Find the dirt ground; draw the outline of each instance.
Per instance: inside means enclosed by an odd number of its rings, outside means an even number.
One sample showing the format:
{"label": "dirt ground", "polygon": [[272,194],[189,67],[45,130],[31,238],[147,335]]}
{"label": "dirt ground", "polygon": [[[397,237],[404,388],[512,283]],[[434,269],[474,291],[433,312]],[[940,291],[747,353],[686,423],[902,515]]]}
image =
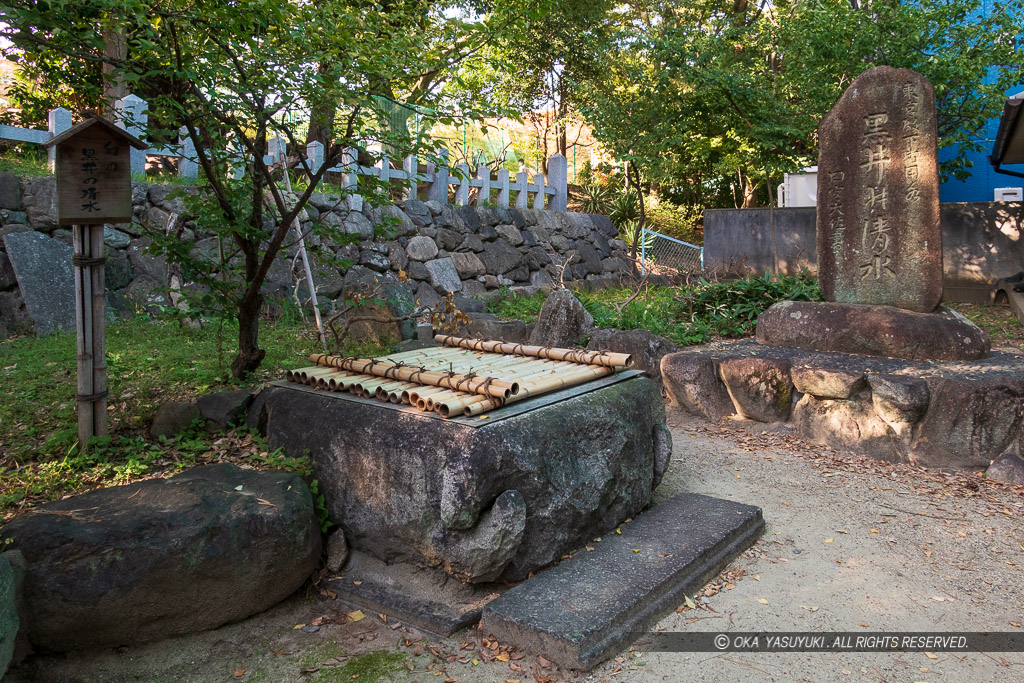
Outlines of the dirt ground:
{"label": "dirt ground", "polygon": [[[857,458],[795,440],[784,427],[731,421],[716,426],[670,411],[674,443],[673,465],[656,494],[662,500],[682,491],[692,491],[762,506],[767,526],[765,536],[695,598],[693,609],[684,605],[661,620],[655,629],[669,631],[1020,631],[1024,616],[1024,489],[984,481],[977,476],[954,475]],[[917,653],[895,654],[811,653],[648,653],[626,650],[586,675],[565,671],[467,630],[448,640],[433,639],[374,614],[349,616],[350,608],[312,594],[296,597],[258,617],[214,631],[140,647],[32,659],[8,673],[8,681],[404,681],[481,682],[628,681],[1003,681],[1024,679],[1024,653]]]}

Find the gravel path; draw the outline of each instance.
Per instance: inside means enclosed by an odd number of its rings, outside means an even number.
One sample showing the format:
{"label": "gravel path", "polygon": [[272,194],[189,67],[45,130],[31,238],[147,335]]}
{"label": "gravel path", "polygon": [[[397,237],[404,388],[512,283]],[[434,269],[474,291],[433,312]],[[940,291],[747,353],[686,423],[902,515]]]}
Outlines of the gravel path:
{"label": "gravel path", "polygon": [[[950,475],[851,457],[793,439],[784,428],[732,421],[717,427],[670,411],[674,448],[673,465],[656,494],[660,500],[686,490],[762,506],[767,524],[766,535],[702,592],[692,609],[682,606],[659,622],[659,631],[1020,631],[1024,618],[1024,490],[961,475]],[[340,605],[314,597],[295,597],[265,615],[215,631],[131,649],[35,659],[9,675],[11,681],[199,680],[204,681],[378,680],[367,673],[354,680],[342,667],[352,655],[386,649],[404,654],[408,666],[380,680],[474,682],[591,680],[596,681],[1004,681],[1024,678],[1024,653],[953,654],[757,653],[624,653],[584,676],[538,664],[537,658],[482,646],[477,632],[465,632],[457,639],[431,643],[416,632],[372,616],[350,623]],[[325,618],[316,634],[293,630],[317,617]]]}

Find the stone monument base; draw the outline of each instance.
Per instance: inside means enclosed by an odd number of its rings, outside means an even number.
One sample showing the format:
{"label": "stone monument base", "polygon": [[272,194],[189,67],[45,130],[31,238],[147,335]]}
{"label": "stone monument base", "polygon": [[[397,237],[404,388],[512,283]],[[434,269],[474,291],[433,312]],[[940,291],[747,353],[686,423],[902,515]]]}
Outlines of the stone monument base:
{"label": "stone monument base", "polygon": [[889,306],[830,302],[783,301],[773,305],[758,318],[756,337],[759,344],[829,352],[836,352],[912,360],[933,360],[937,361],[976,360],[986,357],[990,350],[990,341],[986,333],[956,311],[942,307],[931,313],[919,313]]}
{"label": "stone monument base", "polygon": [[656,383],[632,370],[604,379],[514,403],[478,417],[443,420],[436,414],[293,384],[266,387],[255,400],[248,416],[266,431],[271,450],[282,447],[288,456],[310,458],[332,520],[343,529],[350,546],[388,563],[403,562],[425,567],[438,567],[465,582],[519,581],[595,536],[607,532],[647,508],[671,456],[671,437],[665,424],[665,407]]}
{"label": "stone monument base", "polygon": [[1003,453],[1024,453],[1024,431],[1021,408],[1024,397],[1024,359],[1021,355],[996,351],[983,360],[926,362],[802,350],[788,347],[762,345],[750,339],[716,344],[665,356],[661,366],[664,385],[671,401],[692,413],[716,421],[731,415],[763,422],[790,422],[800,438],[890,461],[953,469],[985,469]]}

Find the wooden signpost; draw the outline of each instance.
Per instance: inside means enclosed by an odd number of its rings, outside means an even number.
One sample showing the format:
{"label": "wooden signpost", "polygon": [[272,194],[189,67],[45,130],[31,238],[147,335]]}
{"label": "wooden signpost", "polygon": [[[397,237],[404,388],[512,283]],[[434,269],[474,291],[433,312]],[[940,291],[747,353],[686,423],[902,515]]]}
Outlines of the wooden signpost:
{"label": "wooden signpost", "polygon": [[91,113],[84,121],[49,140],[43,147],[56,149],[56,199],[58,224],[71,226],[74,247],[73,260],[76,296],[78,385],[76,398],[80,448],[85,448],[90,438],[107,434],[107,403],[105,345],[104,223],[128,222],[132,219],[130,148],[145,149],[146,145],[111,122]]}

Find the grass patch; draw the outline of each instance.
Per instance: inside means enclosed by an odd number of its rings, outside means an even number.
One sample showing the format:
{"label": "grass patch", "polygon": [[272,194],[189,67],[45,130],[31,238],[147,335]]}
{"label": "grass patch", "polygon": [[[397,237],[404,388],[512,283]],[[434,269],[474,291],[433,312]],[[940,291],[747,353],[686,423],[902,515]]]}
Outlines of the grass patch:
{"label": "grass patch", "polygon": [[332,664],[332,660],[339,660],[346,657],[343,648],[335,642],[325,642],[304,650],[299,663],[303,668],[320,667],[310,679],[319,683],[328,683],[357,680],[361,683],[372,683],[390,679],[389,674],[399,670],[405,670],[404,664],[407,658],[404,654],[386,651],[378,651],[347,658],[341,665],[323,666],[324,661]]}
{"label": "grass patch", "polygon": [[[71,332],[37,337],[28,336],[0,342],[0,515],[85,487],[123,483],[142,477],[175,473],[194,465],[221,460],[241,459],[255,467],[281,467],[306,473],[309,465],[268,452],[259,436],[237,428],[228,434],[209,435],[201,423],[171,439],[153,440],[146,433],[156,408],[165,401],[194,399],[203,393],[242,386],[230,377],[229,366],[237,348],[237,328],[210,323],[200,330],[183,327],[172,321],[152,321],[142,317],[110,324],[107,335],[110,436],[95,441],[85,450],[77,441],[75,340]],[[308,365],[307,356],[319,347],[315,332],[294,319],[262,323],[260,344],[268,352],[259,371],[250,378],[248,386],[280,377],[283,370]],[[371,355],[384,350],[376,347],[358,349]]]}
{"label": "grass patch", "polygon": [[0,152],[0,173],[11,173],[20,177],[37,177],[51,175],[49,168],[46,154],[41,147],[35,146],[34,150],[19,151],[9,148]]}
{"label": "grass patch", "polygon": [[993,348],[1008,348],[1018,350],[1024,350],[1024,327],[1017,318],[1009,306],[989,306],[977,304],[956,304],[944,304],[962,314],[984,330],[990,337]]}
{"label": "grass patch", "polygon": [[[762,277],[755,277],[729,282],[709,282],[703,280],[687,287],[650,287],[638,294],[635,290],[624,288],[576,292],[579,299],[594,318],[595,324],[598,328],[645,329],[682,345],[703,343],[716,338],[736,338],[753,334],[758,315],[775,302],[786,300],[821,300],[815,279],[806,275],[776,278],[767,274]],[[531,321],[536,319],[546,297],[543,293],[524,298],[506,289],[488,303],[489,311],[503,318]]]}

